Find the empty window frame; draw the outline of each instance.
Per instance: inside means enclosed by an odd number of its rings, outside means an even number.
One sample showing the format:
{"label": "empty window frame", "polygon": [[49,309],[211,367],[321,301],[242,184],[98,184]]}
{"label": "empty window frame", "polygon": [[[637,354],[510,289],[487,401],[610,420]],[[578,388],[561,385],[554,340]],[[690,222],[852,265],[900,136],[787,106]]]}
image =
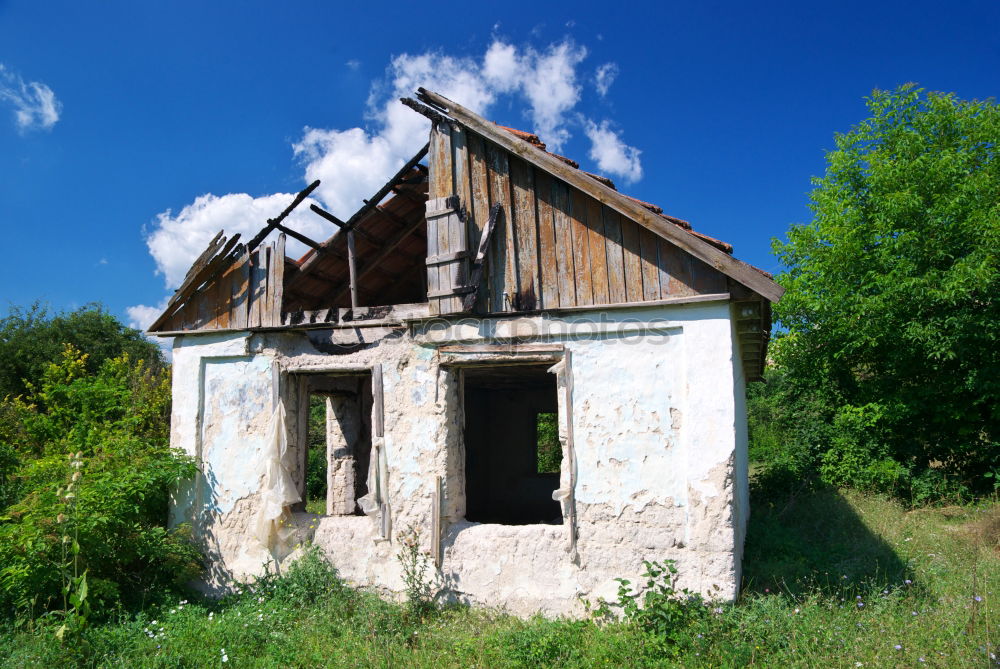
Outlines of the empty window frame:
{"label": "empty window frame", "polygon": [[552,493],[559,485],[562,450],[558,440],[558,402],[556,377],[547,371],[552,363],[463,367],[465,425],[466,519],[475,522],[518,525],[527,524],[561,524],[563,520],[560,504],[552,499]]}
{"label": "empty window frame", "polygon": [[347,375],[304,375],[300,388],[299,435],[298,443],[301,449],[299,488],[303,498],[300,508],[310,512],[325,515],[361,515],[356,500],[367,492],[366,484],[371,448],[371,410],[372,406],[371,377],[368,373]]}

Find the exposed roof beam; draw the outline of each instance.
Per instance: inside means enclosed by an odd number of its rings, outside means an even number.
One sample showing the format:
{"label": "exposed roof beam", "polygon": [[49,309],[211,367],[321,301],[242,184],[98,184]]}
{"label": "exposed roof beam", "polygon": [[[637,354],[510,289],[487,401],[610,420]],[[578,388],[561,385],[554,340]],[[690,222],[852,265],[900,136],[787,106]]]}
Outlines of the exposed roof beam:
{"label": "exposed roof beam", "polygon": [[609,207],[646,227],[668,241],[773,302],[777,301],[785,291],[782,287],[753,268],[653,213],[633,200],[588,177],[584,172],[574,169],[554,156],[505,131],[451,100],[420,87],[417,96],[424,102],[444,111],[461,125],[486,138],[537,167],[565,181]]}

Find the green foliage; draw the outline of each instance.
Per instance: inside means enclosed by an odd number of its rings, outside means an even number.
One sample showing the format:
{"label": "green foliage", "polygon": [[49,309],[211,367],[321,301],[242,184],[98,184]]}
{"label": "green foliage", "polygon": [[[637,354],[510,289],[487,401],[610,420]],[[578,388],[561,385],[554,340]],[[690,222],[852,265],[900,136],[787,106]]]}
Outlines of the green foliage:
{"label": "green foliage", "polygon": [[327,473],[328,465],[327,461],[326,424],[326,400],[321,394],[310,395],[309,418],[307,437],[308,445],[307,456],[306,479],[307,505],[311,502],[315,502],[315,513],[325,513],[327,492]]}
{"label": "green foliage", "polygon": [[536,464],[538,473],[559,473],[562,461],[562,448],[558,432],[558,413],[538,413],[536,419]]}
{"label": "green foliage", "polygon": [[691,628],[708,615],[708,604],[701,596],[686,589],[677,590],[678,571],[675,560],[668,560],[662,562],[644,561],[645,571],[642,577],[646,579],[644,588],[633,591],[629,579],[618,578],[618,599],[614,602],[601,602],[594,614],[599,618],[608,620],[616,609],[620,611],[625,621],[662,643],[664,652],[672,653],[681,646],[690,644]]}
{"label": "green foliage", "polygon": [[406,598],[407,608],[415,617],[420,617],[432,611],[434,607],[430,578],[427,573],[430,565],[429,555],[420,546],[421,539],[419,529],[412,525],[399,533],[397,538],[400,548],[397,554],[397,560],[401,566]]}
{"label": "green foliage", "polygon": [[[67,345],[60,358],[47,366],[37,383],[27,383],[27,395],[0,401],[0,412],[5,419],[0,429],[0,452],[14,453],[16,464],[7,470],[9,503],[0,512],[0,611],[31,615],[63,604],[62,611],[82,609],[84,582],[89,592],[86,605],[104,609],[120,604],[132,605],[161,594],[163,589],[190,578],[198,567],[197,553],[183,531],[166,530],[169,486],[196,471],[190,459],[169,449],[170,379],[166,370],[126,356],[105,360],[96,373],[89,373],[86,355]],[[67,586],[66,547],[72,548],[72,586]],[[76,593],[82,606],[67,606],[62,597]]]}
{"label": "green foliage", "polygon": [[770,399],[751,401],[751,410],[779,413],[777,434],[766,435],[758,419],[755,434],[765,440],[754,447],[779,453],[787,440],[787,452],[781,455],[789,469],[813,470],[825,481],[898,494],[918,502],[940,495],[960,496],[989,490],[984,475],[1000,466],[1000,261],[995,250],[1000,244],[1000,110],[994,102],[966,101],[905,86],[893,92],[877,91],[867,100],[872,116],[836,139],[837,149],[827,154],[828,168],[811,193],[813,222],[790,228],[787,243],[774,242],[774,249],[787,270],[777,278],[787,291],[774,312],[787,332],[774,343],[773,354],[782,378]]}
{"label": "green foliage", "polygon": [[152,366],[163,365],[162,355],[158,347],[143,337],[139,331],[126,327],[99,305],[91,304],[69,312],[51,313],[37,302],[28,309],[12,307],[6,317],[0,319],[0,399],[10,395],[21,395],[28,391],[25,382],[40,379],[49,363],[59,358],[66,344],[71,344],[87,356],[85,366],[88,373],[95,374],[106,360],[126,354],[133,360],[144,360]]}

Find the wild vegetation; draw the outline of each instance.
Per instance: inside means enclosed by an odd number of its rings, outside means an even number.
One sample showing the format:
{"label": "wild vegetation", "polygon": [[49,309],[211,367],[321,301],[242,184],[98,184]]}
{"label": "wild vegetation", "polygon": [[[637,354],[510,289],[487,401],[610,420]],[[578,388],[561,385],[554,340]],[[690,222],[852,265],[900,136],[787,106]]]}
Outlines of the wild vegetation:
{"label": "wild vegetation", "polygon": [[[1000,508],[996,505],[910,509],[881,495],[828,489],[781,500],[756,499],[745,559],[745,591],[733,605],[660,597],[670,580],[655,575],[651,609],[628,612],[625,621],[517,619],[498,611],[386,602],[373,594],[345,586],[315,550],[280,578],[271,575],[218,602],[181,594],[85,629],[76,643],[60,643],[53,633],[60,622],[43,619],[17,629],[9,624],[0,631],[0,667],[86,666],[169,667],[192,666],[295,667],[676,667],[798,666],[803,667],[997,667],[997,598],[1000,588]],[[627,607],[633,584],[616,604]],[[413,596],[424,597],[418,583]]]}

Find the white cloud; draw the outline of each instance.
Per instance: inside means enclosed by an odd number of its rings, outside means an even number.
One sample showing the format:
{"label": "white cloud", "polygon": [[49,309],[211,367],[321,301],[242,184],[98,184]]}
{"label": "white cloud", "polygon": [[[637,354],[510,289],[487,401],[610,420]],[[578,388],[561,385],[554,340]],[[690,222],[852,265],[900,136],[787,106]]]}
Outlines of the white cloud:
{"label": "white cloud", "polygon": [[36,129],[51,129],[59,119],[62,106],[49,86],[39,82],[26,82],[18,75],[0,64],[0,101],[5,101],[13,106],[17,125],[21,131]]}
{"label": "white cloud", "polygon": [[605,96],[619,73],[619,69],[616,63],[610,62],[598,67],[595,73],[595,86],[601,98]]}
{"label": "white cloud", "polygon": [[169,298],[165,296],[158,306],[138,305],[126,307],[126,315],[129,327],[144,331],[156,320],[166,307]]}
{"label": "white cloud", "polygon": [[[166,288],[173,289],[178,287],[194,259],[201,253],[219,230],[225,230],[227,237],[240,232],[242,241],[247,241],[262,228],[267,219],[277,216],[293,199],[294,194],[279,193],[256,198],[246,194],[230,194],[219,197],[211,194],[201,195],[175,215],[169,210],[158,215],[154,230],[146,237],[147,246],[157,265],[157,273],[164,276]],[[315,240],[325,240],[333,231],[331,225],[308,210],[308,205],[315,200],[306,200],[284,221],[287,226]],[[305,252],[306,247],[290,237],[287,241],[286,254],[295,257]]]}
{"label": "white cloud", "polygon": [[640,158],[641,151],[637,148],[628,145],[623,142],[619,133],[611,128],[610,122],[605,120],[598,124],[584,118],[584,127],[585,133],[592,143],[588,156],[595,161],[602,171],[622,177],[628,183],[634,182],[642,177],[642,168]]}
{"label": "white cloud", "polygon": [[[571,137],[570,129],[582,126],[594,145],[591,155],[603,170],[634,180],[642,176],[638,149],[624,145],[605,121],[599,126],[574,111],[582,96],[577,71],[588,50],[567,39],[541,49],[514,45],[496,37],[480,59],[454,56],[437,51],[393,57],[382,80],[374,82],[367,103],[368,126],[344,129],[304,128],[302,137],[291,146],[295,157],[302,165],[305,183],[319,178],[322,185],[312,194],[322,206],[345,220],[427,141],[428,120],[397,102],[399,97],[412,96],[419,86],[431,89],[485,116],[500,99],[520,102],[535,131],[556,152]],[[175,214],[168,210],[158,215],[146,236],[148,247],[168,288],[176,288],[193,260],[221,228],[228,234],[243,233],[245,239],[257,232],[267,219],[279,213],[294,196],[282,193],[254,198],[248,194],[202,195]],[[290,226],[319,241],[327,238],[334,232],[330,225],[309,211],[305,202],[289,217]],[[288,239],[289,256],[305,252],[303,245]],[[135,309],[153,309],[139,304]]]}
{"label": "white cloud", "polygon": [[359,69],[361,64],[360,60],[355,59],[351,59],[346,62],[346,66],[350,69],[355,71]]}

